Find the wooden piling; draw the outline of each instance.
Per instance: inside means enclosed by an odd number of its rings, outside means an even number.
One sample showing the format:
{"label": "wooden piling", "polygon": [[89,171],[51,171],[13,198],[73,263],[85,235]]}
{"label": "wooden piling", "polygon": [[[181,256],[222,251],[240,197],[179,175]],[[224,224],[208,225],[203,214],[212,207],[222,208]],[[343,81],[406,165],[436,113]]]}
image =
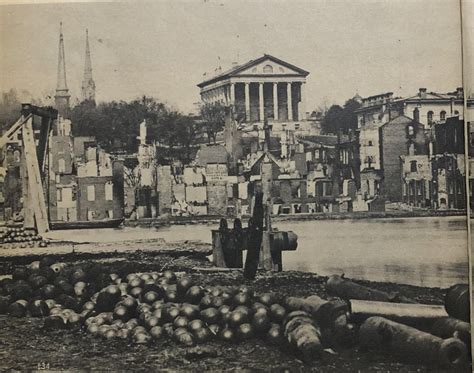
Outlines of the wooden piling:
{"label": "wooden piling", "polygon": [[218,230],[212,230],[212,236],[213,258],[213,264],[217,267],[227,267],[224,256],[223,247],[223,238],[222,234],[223,233]]}
{"label": "wooden piling", "polygon": [[260,250],[260,259],[259,266],[263,269],[267,271],[272,271],[273,269],[273,263],[271,249],[271,233],[267,231],[263,231],[262,236],[262,242]]}

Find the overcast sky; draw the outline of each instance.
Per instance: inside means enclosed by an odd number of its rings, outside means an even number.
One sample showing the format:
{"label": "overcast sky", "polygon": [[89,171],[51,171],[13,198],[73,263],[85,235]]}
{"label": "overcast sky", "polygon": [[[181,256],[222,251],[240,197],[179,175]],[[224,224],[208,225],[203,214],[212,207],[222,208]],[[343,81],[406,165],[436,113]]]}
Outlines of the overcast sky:
{"label": "overcast sky", "polygon": [[199,99],[199,90],[196,86],[203,78],[203,73],[212,71],[220,64],[224,70],[235,60],[242,63],[268,53],[311,72],[307,79],[307,110],[322,104],[342,103],[357,92],[363,97],[387,91],[403,96],[416,94],[419,87],[441,92],[452,91],[462,83],[460,8],[458,0],[376,0],[345,1],[339,0],[315,1],[212,1],[175,1],[20,5],[0,6],[0,90],[12,88],[29,90],[36,97],[54,93],[57,66],[59,21],[63,21],[68,85],[73,98],[79,96],[84,64],[85,28],[89,29],[93,69],[98,101],[128,100],[144,94],[153,96],[183,111],[189,111]]}

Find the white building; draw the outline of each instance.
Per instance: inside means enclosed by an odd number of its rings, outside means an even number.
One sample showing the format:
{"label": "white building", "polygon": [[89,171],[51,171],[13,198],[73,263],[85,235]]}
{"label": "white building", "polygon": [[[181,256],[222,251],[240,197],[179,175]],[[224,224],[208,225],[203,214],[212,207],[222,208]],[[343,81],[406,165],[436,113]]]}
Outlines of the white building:
{"label": "white building", "polygon": [[309,72],[270,55],[266,55],[241,65],[235,65],[230,69],[208,78],[199,84],[201,98],[204,105],[218,102],[226,106],[232,106],[234,110],[234,118],[248,128],[261,129],[265,118],[271,123],[273,132],[280,132],[288,129],[299,131],[310,132],[313,122],[306,120],[305,103],[305,90],[306,78]]}
{"label": "white building", "polygon": [[397,116],[404,115],[421,123],[427,128],[436,123],[445,121],[447,117],[458,116],[463,117],[463,110],[464,100],[462,88],[458,88],[453,92],[446,93],[428,92],[426,88],[420,88],[416,95],[405,98],[394,98],[392,92],[384,93],[362,99],[362,107],[357,110],[358,124],[359,128],[370,125],[381,125],[389,121]]}

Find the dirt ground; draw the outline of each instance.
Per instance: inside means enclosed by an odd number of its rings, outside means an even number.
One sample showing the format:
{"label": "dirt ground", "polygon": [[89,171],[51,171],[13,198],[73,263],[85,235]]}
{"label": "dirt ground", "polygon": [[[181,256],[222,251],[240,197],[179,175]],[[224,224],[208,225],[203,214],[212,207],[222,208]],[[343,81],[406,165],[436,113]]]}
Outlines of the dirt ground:
{"label": "dirt ground", "polygon": [[[0,371],[41,369],[56,370],[107,370],[136,371],[189,370],[194,371],[213,370],[265,371],[272,370],[281,371],[368,372],[372,371],[395,372],[425,372],[442,371],[439,367],[422,365],[412,362],[401,362],[394,356],[361,351],[357,347],[333,352],[325,352],[322,358],[309,365],[305,364],[289,352],[256,339],[237,344],[229,344],[219,341],[213,341],[194,347],[182,347],[168,340],[147,346],[130,344],[122,340],[103,340],[79,331],[43,329],[42,319],[32,318],[18,319],[0,315]],[[122,275],[133,272],[160,271],[165,268],[177,271],[184,271],[191,275],[195,283],[202,285],[235,285],[244,283],[241,272],[205,272],[195,267],[210,267],[209,263],[201,254],[189,257],[166,255],[153,255],[140,252],[110,258],[90,259],[67,257],[65,261],[100,260],[112,271]],[[250,284],[257,292],[273,292],[283,296],[307,296],[315,294],[328,299],[324,286],[326,278],[307,273],[289,271],[275,274],[259,274],[254,282]],[[443,304],[444,289],[357,281],[381,290],[397,291],[402,295],[426,304]],[[7,274],[14,263],[14,259],[0,260],[0,274]]]}

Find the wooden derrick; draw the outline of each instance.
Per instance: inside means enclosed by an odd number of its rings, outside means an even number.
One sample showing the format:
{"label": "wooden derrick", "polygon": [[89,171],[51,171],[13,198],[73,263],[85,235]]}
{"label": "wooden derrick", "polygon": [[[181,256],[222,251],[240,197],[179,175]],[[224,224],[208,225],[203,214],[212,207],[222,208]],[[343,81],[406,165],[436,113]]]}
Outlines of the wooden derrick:
{"label": "wooden derrick", "polygon": [[[0,148],[3,148],[8,142],[12,141],[21,133],[23,148],[20,167],[21,171],[23,196],[24,227],[30,229],[36,228],[38,234],[44,233],[49,230],[48,213],[42,177],[46,171],[47,153],[49,135],[53,121],[57,119],[59,113],[55,109],[48,107],[40,107],[26,103],[22,105],[21,116],[6,132],[0,139]],[[38,141],[35,138],[33,126],[33,116],[41,116],[41,128]]]}

